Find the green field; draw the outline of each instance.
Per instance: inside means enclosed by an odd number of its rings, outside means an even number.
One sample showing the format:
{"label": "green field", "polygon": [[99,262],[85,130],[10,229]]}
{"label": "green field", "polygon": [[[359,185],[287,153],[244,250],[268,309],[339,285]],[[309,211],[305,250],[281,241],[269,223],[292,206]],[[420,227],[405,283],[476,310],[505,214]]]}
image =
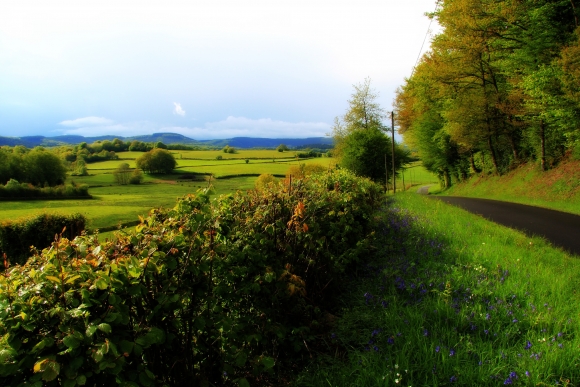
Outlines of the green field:
{"label": "green field", "polygon": [[[0,201],[0,220],[12,220],[45,212],[66,214],[78,212],[88,217],[90,229],[111,229],[123,224],[135,222],[139,215],[146,215],[150,209],[160,207],[174,207],[177,198],[211,185],[214,194],[219,195],[253,188],[258,175],[265,173],[277,175],[285,175],[291,165],[308,164],[318,164],[328,167],[335,165],[335,159],[326,157],[307,159],[295,159],[295,152],[278,152],[274,150],[241,150],[234,154],[227,154],[221,151],[173,151],[178,165],[173,175],[144,175],[144,182],[139,185],[119,185],[115,183],[113,172],[122,163],[128,163],[131,167],[135,167],[135,160],[143,152],[118,152],[119,159],[92,163],[87,165],[89,176],[69,176],[68,180],[78,184],[86,184],[90,187],[89,191],[93,198],[84,200]],[[198,175],[196,180],[192,180],[189,173]],[[217,160],[216,156],[222,156],[223,160]]]}
{"label": "green field", "polygon": [[396,194],[393,210],[387,212],[377,253],[372,261],[362,268],[359,278],[349,285],[344,295],[342,309],[336,312],[336,323],[326,337],[324,355],[317,357],[297,379],[295,386],[442,386],[454,384],[468,386],[526,385],[530,386],[577,385],[580,379],[579,358],[580,336],[578,320],[580,313],[580,296],[576,290],[580,284],[580,261],[543,240],[498,225],[453,206],[412,193]]}

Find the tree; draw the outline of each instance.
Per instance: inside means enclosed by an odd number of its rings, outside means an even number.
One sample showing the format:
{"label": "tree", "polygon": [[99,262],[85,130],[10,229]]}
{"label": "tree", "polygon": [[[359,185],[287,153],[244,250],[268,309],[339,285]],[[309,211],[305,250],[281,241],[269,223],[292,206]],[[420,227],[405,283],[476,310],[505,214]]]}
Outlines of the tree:
{"label": "tree", "polygon": [[[340,161],[340,166],[349,170],[358,175],[367,177],[377,182],[384,182],[386,178],[385,165],[388,169],[390,173],[392,169],[392,151],[391,140],[385,133],[376,128],[354,131],[345,137],[343,152]],[[402,166],[410,161],[409,152],[400,147],[395,147],[395,169],[399,170]]]}
{"label": "tree", "polygon": [[366,78],[362,84],[353,85],[355,92],[351,95],[351,99],[348,101],[349,107],[344,115],[340,117],[336,117],[333,129],[333,135],[335,143],[335,148],[336,156],[340,159],[344,144],[343,140],[351,133],[358,130],[363,130],[373,128],[384,130],[385,128],[381,121],[385,118],[385,113],[377,102],[378,95],[371,87],[371,82],[370,78]]}
{"label": "tree", "polygon": [[176,167],[177,163],[173,155],[168,151],[160,148],[156,148],[143,154],[143,155],[136,159],[136,163],[137,167],[148,173],[155,173],[168,174],[172,172],[175,167]]}
{"label": "tree", "polygon": [[119,166],[113,173],[114,179],[116,183],[121,185],[125,185],[129,184],[131,178],[132,170],[129,165],[128,163],[123,163],[119,165]]}
{"label": "tree", "polygon": [[285,144],[280,144],[276,149],[278,152],[282,152],[290,150],[289,149]]}
{"label": "tree", "polygon": [[39,186],[45,185],[52,186],[63,184],[66,179],[66,168],[61,158],[54,154],[41,148],[36,148],[23,156],[23,160],[25,167],[26,182]]}
{"label": "tree", "polygon": [[[376,181],[384,182],[386,177],[385,165],[391,172],[392,168],[392,150],[391,142],[386,133],[387,127],[381,122],[386,116],[384,111],[377,102],[378,94],[371,88],[370,79],[366,78],[362,84],[354,85],[355,91],[348,102],[349,107],[344,115],[336,118],[333,133],[336,146],[335,150],[340,166],[350,170],[360,176],[368,177]],[[402,148],[396,147],[395,168],[398,169],[409,161],[409,152]]]}

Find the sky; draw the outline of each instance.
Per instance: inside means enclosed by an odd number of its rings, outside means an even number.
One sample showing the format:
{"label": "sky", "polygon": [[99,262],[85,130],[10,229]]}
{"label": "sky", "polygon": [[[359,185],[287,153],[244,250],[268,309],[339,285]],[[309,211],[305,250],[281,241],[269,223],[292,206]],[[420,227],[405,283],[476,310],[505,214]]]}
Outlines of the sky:
{"label": "sky", "polygon": [[360,84],[368,77],[379,96],[378,101],[385,111],[391,111],[396,90],[410,74],[421,52],[425,52],[438,27],[424,15],[435,10],[435,0],[135,0],[19,0],[0,2],[0,136],[42,135],[48,137],[70,134],[87,136],[114,135],[125,137],[162,132],[179,133],[197,140],[239,137],[297,138],[324,136],[331,132],[334,118],[345,113],[355,84]]}

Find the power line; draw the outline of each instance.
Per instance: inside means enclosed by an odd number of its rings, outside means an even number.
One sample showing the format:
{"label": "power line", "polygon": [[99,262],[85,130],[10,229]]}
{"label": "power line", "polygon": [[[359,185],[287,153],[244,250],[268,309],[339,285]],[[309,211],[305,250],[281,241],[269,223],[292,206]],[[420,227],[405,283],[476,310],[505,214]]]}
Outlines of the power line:
{"label": "power line", "polygon": [[[430,22],[420,49],[415,65],[414,65],[412,70],[411,75],[412,76],[417,65],[421,57],[421,55],[423,51],[424,45],[431,31],[431,27],[434,17],[432,17],[431,19],[430,17]],[[436,12],[439,5],[439,0],[437,0],[434,12]]]}

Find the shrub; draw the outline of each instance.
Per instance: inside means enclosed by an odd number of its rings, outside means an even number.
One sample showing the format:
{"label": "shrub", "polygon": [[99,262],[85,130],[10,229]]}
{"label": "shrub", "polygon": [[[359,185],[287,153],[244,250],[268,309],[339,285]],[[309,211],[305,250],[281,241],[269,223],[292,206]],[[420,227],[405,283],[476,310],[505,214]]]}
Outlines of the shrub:
{"label": "shrub", "polygon": [[276,184],[278,183],[278,179],[272,175],[270,174],[261,174],[257,179],[255,183],[255,187],[260,190],[265,188],[270,184]]}
{"label": "shrub", "polygon": [[314,174],[326,172],[327,168],[319,164],[305,164],[303,163],[296,166],[296,165],[291,166],[286,174],[287,177],[291,176],[295,179],[301,179],[307,176]]}
{"label": "shrub", "polygon": [[[80,234],[84,231],[86,224],[86,218],[80,214],[65,215],[51,214],[42,214],[37,216],[17,221],[5,221],[0,224],[0,255],[5,254],[11,264],[24,264],[31,253],[31,246],[42,249],[50,245],[55,239],[55,235],[60,235],[62,232],[64,236],[72,239]],[[0,262],[1,268],[4,264]]]}
{"label": "shrub", "polygon": [[202,192],[182,198],[172,210],[155,209],[131,234],[117,234],[117,239],[100,244],[96,237],[79,237],[73,241],[63,238],[30,259],[25,266],[11,268],[0,280],[0,385],[145,385],[248,385],[246,378],[270,372],[288,356],[305,351],[305,345],[325,330],[325,311],[336,303],[337,290],[351,269],[367,256],[373,240],[373,213],[383,202],[380,187],[342,170],[299,181],[292,186],[270,185],[266,190],[223,196],[213,202]]}
{"label": "shrub", "polygon": [[141,184],[143,180],[143,174],[141,170],[137,168],[135,169],[134,169],[130,178],[129,181],[130,184],[135,184],[133,185]]}

